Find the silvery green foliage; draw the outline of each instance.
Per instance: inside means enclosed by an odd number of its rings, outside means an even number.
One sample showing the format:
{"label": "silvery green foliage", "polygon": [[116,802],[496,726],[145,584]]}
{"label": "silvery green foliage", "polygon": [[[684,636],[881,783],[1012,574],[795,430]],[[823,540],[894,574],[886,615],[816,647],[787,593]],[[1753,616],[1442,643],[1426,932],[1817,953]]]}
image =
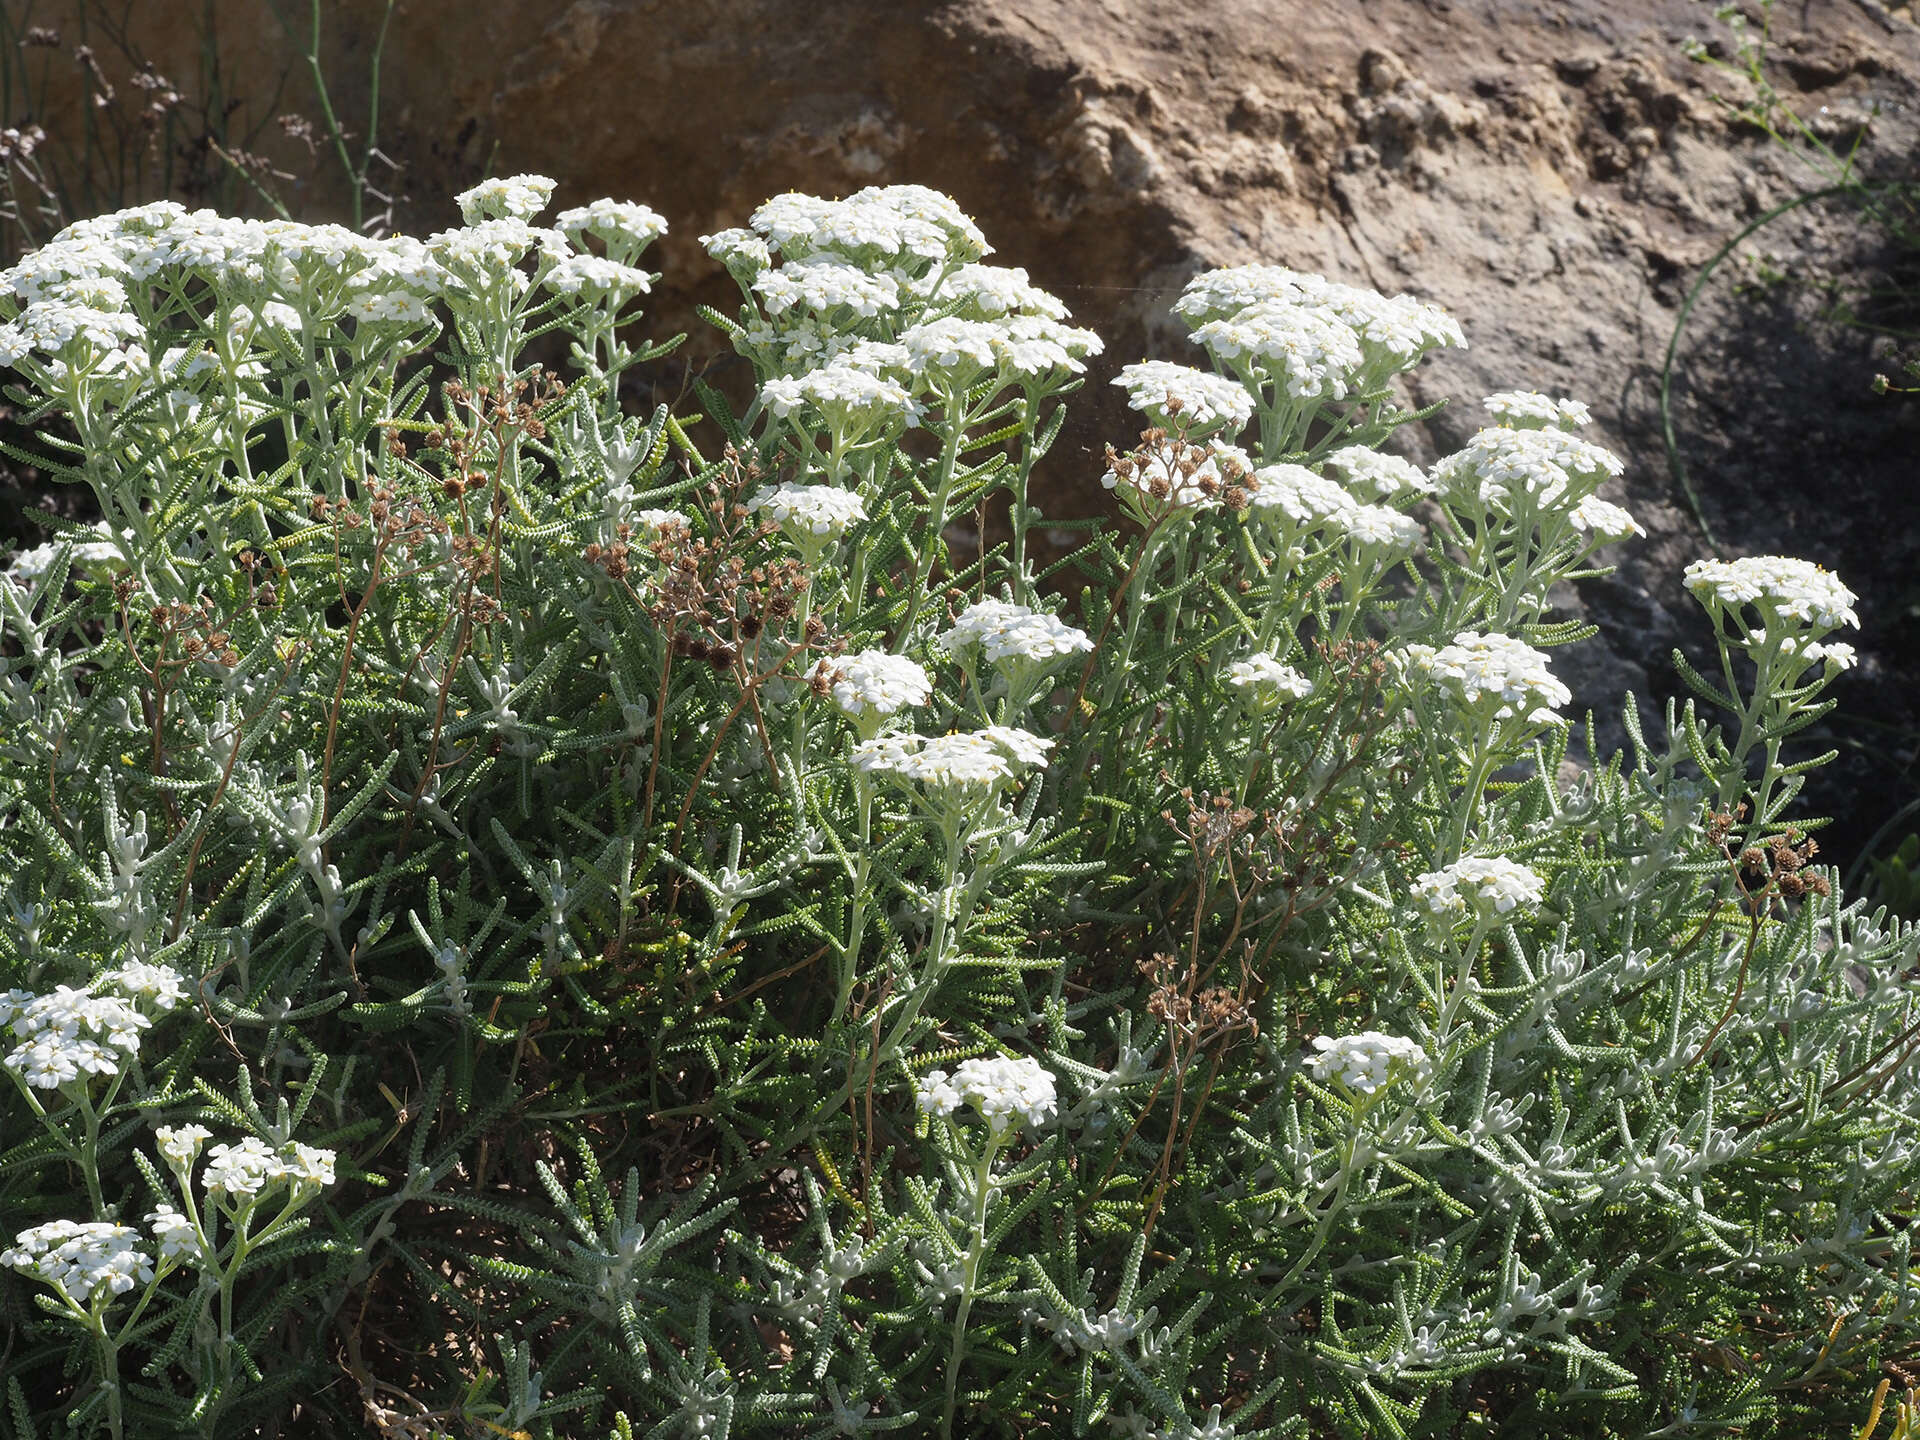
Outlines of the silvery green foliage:
{"label": "silvery green foliage", "polygon": [[[1465,449],[1425,471],[1390,452],[1395,376],[1463,335],[1437,308],[1264,266],[1199,275],[1176,305],[1211,368],[1147,361],[1119,375],[1149,429],[1104,462],[1117,516],[1045,570],[1031,544],[1062,407],[1100,345],[938,193],[894,186],[835,201],[788,194],[705,243],[742,290],[721,326],[756,377],[744,411],[703,386],[696,419],[621,406],[657,216],[606,200],[540,224],[552,185],[517,176],[463,196],[464,225],[419,242],[149,207],[77,225],[7,275],[0,343],[51,460],[98,497],[100,526],[18,559],[1,583],[0,838],[12,896],[0,937],[0,1195],[9,1434],[339,1433],[1280,1436],[1806,1433],[1851,1410],[1853,1381],[1913,1343],[1914,933],[1841,897],[1787,812],[1808,766],[1789,746],[1850,660],[1851,597],[1832,575],[1778,556],[1692,570],[1720,655],[1650,741],[1630,700],[1631,752],[1576,765],[1550,595],[1639,527],[1600,491],[1619,471],[1576,402],[1512,391]],[[565,379],[533,363],[563,343]]]}

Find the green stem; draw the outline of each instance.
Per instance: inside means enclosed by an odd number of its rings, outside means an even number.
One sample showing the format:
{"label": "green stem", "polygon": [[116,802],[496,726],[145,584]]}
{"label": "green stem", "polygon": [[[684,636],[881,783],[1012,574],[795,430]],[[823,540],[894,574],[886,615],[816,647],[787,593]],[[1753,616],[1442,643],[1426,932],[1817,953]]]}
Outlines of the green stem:
{"label": "green stem", "polygon": [[1490,727],[1483,731],[1466,789],[1456,809],[1454,828],[1443,864],[1464,856],[1468,835],[1479,812],[1483,790],[1498,757],[1493,747]]}
{"label": "green stem", "polygon": [[929,514],[929,526],[916,550],[914,568],[908,599],[908,609],[892,648],[894,654],[902,653],[910,641],[923,597],[923,588],[929,557],[934,547],[939,543],[945,527],[947,503],[955,475],[957,459],[966,425],[965,415],[955,415],[956,397],[950,392],[943,395],[943,407],[950,420],[947,437],[943,447]]}
{"label": "green stem", "polygon": [[108,1430],[112,1440],[121,1440],[124,1434],[121,1395],[118,1373],[118,1345],[107,1333],[103,1315],[96,1311],[89,1319],[94,1332],[101,1383],[105,1392]]}
{"label": "green stem", "polygon": [[974,1210],[968,1250],[963,1261],[962,1289],[955,1319],[945,1378],[945,1398],[941,1434],[942,1440],[950,1440],[957,1403],[957,1382],[965,1348],[966,1327],[986,1246],[986,1219],[992,1192],[991,1164],[1004,1139],[1000,1134],[993,1134],[974,1171]]}
{"label": "green stem", "polygon": [[847,940],[841,950],[839,983],[833,1014],[836,1021],[846,1016],[857,974],[857,966],[864,933],[871,858],[871,817],[873,798],[872,782],[866,773],[856,771],[854,778],[858,800],[859,826],[859,847],[853,880],[853,895]]}

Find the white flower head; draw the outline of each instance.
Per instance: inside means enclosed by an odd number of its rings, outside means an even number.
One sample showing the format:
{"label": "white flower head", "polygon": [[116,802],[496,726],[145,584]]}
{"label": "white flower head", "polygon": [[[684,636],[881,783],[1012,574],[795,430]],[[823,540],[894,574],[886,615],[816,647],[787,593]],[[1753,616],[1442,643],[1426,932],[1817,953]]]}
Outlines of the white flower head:
{"label": "white flower head", "polygon": [[1301,699],[1310,694],[1313,687],[1311,680],[1295,668],[1282,662],[1271,653],[1259,652],[1228,666],[1226,681],[1260,706],[1270,705],[1284,699]]}
{"label": "white flower head", "polygon": [[907,351],[907,368],[919,382],[963,387],[984,373],[996,370],[1005,327],[999,322],[948,317],[915,325],[901,332],[897,342]]}
{"label": "white flower head", "polygon": [[1243,429],[1252,416],[1254,401],[1247,389],[1235,380],[1165,361],[1148,361],[1124,366],[1112,383],[1127,389],[1130,407],[1142,413],[1156,425],[1196,435],[1219,432],[1231,437]]}
{"label": "white flower head", "polygon": [[1322,527],[1340,530],[1360,507],[1345,487],[1298,464],[1282,463],[1263,467],[1253,473],[1249,506],[1250,513],[1288,533]]}
{"label": "white flower head", "polygon": [[840,445],[851,446],[897,425],[904,427],[919,423],[920,407],[902,381],[884,372],[884,363],[898,348],[867,345],[845,349],[823,365],[797,375],[769,378],[761,388],[761,399],[772,414],[784,418],[809,412],[816,413]]}
{"label": "white flower head", "polygon": [[829,484],[806,485],[786,483],[760,490],[747,503],[748,510],[762,513],[797,540],[809,543],[840,539],[855,522],[866,518],[866,511],[858,495]]}
{"label": "white flower head", "polygon": [[134,961],[102,974],[99,982],[134,1000],[144,1001],[158,1011],[169,1011],[186,999],[183,976],[176,970],[167,966]]}
{"label": "white flower head", "polygon": [[1054,741],[997,725],[978,732],[961,732],[932,737],[909,734],[884,735],[855,745],[849,760],[862,773],[888,777],[904,784],[915,784],[952,801],[994,792],[1016,773],[1016,766],[1042,768]]}
{"label": "white flower head", "polygon": [[57,1286],[76,1302],[89,1303],[104,1295],[119,1295],[154,1279],[151,1257],[137,1246],[141,1233],[131,1227],[108,1222],[79,1222],[56,1220],[18,1233],[14,1246],[0,1253],[0,1264]]}
{"label": "white flower head", "polygon": [[1007,378],[1031,382],[1058,381],[1061,377],[1084,373],[1086,359],[1103,353],[1104,346],[1098,334],[1088,329],[1071,326],[1041,314],[1017,314],[1003,320],[994,343],[1000,371]]}
{"label": "white flower head", "polygon": [[175,1127],[160,1127],[156,1132],[156,1149],[171,1168],[183,1172],[190,1170],[207,1140],[211,1139],[211,1130],[197,1124]]}
{"label": "white flower head", "polygon": [[1293,400],[1338,400],[1358,387],[1366,358],[1353,327],[1322,307],[1270,301],[1256,304],[1225,318],[1211,320],[1195,329],[1194,338],[1220,363],[1246,369],[1270,379],[1280,393]]}
{"label": "white flower head", "polygon": [[1577,400],[1553,397],[1532,391],[1507,391],[1488,396],[1483,403],[1485,409],[1506,425],[1516,429],[1539,428],[1554,428],[1571,431],[1590,424],[1592,417],[1588,406]]}
{"label": "white flower head", "polygon": [[867,650],[844,658],[820,661],[821,673],[831,675],[831,697],[838,708],[867,727],[906,708],[926,704],[932,695],[932,680],[924,668],[912,659],[880,650]]}
{"label": "white flower head", "polygon": [[1395,500],[1410,496],[1432,494],[1436,487],[1419,467],[1401,457],[1354,445],[1335,450],[1325,458],[1327,466],[1345,473],[1350,490],[1375,501]]}
{"label": "white flower head", "polygon": [[1606,480],[1621,474],[1625,466],[1618,456],[1600,446],[1559,429],[1520,429],[1496,427],[1479,431],[1462,450],[1437,462],[1432,477],[1462,502],[1483,505],[1511,515],[1526,505],[1537,511],[1568,512],[1593,493]]}
{"label": "white flower head", "polygon": [[734,228],[699,237],[699,242],[714,258],[719,260],[744,285],[750,286],[753,279],[773,265],[773,259],[766,240],[745,228]]}
{"label": "white flower head", "polygon": [[147,1220],[157,1242],[161,1260],[189,1259],[198,1258],[201,1252],[199,1237],[194,1225],[171,1204],[163,1204],[146,1216]]}
{"label": "white flower head", "polygon": [[1646,532],[1630,512],[1622,507],[1594,496],[1587,496],[1567,517],[1576,530],[1591,534],[1596,544],[1611,544],[1635,537],[1644,538]]}
{"label": "white flower head", "polygon": [[968,263],[946,278],[939,293],[942,302],[961,301],[972,318],[991,319],[1020,314],[1036,315],[1057,321],[1067,319],[1068,308],[1054,296],[1032,284],[1025,269]]}
{"label": "white flower head", "polygon": [[1198,327],[1210,320],[1228,318],[1252,306],[1270,302],[1285,304],[1313,304],[1324,298],[1329,283],[1321,277],[1273,265],[1248,265],[1204,271],[1188,282],[1173,310],[1191,326]]}
{"label": "white flower head", "polygon": [[335,1183],[335,1171],[336,1153],[329,1149],[310,1147],[298,1142],[292,1142],[286,1148],[281,1158],[281,1172],[283,1177],[296,1186],[325,1187]]}
{"label": "white flower head", "polygon": [[937,1069],[922,1077],[917,1086],[917,1102],[921,1111],[936,1117],[950,1116],[966,1105],[972,1105],[998,1136],[1019,1123],[1036,1128],[1049,1122],[1056,1110],[1056,1084],[1052,1073],[1030,1057],[1010,1058],[996,1056],[965,1060],[951,1073]]}
{"label": "white flower head", "polygon": [[10,995],[6,1007],[12,1032],[22,1042],[4,1056],[4,1064],[34,1088],[53,1089],[86,1076],[117,1074],[124,1056],[138,1052],[140,1034],[150,1026],[152,1020],[123,996],[95,995],[62,985],[50,993],[20,1001]]}
{"label": "white flower head", "polygon": [[602,240],[611,258],[627,262],[668,230],[667,221],[646,205],[601,198],[588,205],[561,212],[555,221],[555,227],[579,243],[584,236],[592,235]]}
{"label": "white flower head", "polygon": [[[1779,644],[1780,653],[1804,667],[1820,664],[1831,674],[1854,668],[1859,660],[1853,645],[1837,642],[1819,642],[1796,636],[1788,635]],[[1766,632],[1756,632],[1749,637],[1749,647],[1756,650],[1763,649],[1766,643]]]}
{"label": "white flower head", "polygon": [[1430,914],[1450,919],[1476,914],[1483,916],[1505,915],[1520,907],[1531,908],[1540,904],[1544,896],[1544,881],[1533,869],[1503,857],[1469,857],[1435,871],[1420,874],[1413,883],[1413,896]]}
{"label": "white flower head", "polygon": [[891,276],[871,274],[857,266],[830,260],[790,263],[780,268],[763,271],[750,283],[768,315],[776,317],[795,307],[823,314],[845,310],[867,319],[896,309],[900,302],[900,286]]}
{"label": "white flower head", "polygon": [[542,284],[557,294],[609,301],[616,305],[649,292],[652,278],[647,272],[609,257],[582,254],[567,257],[547,270],[542,279]]}
{"label": "white flower head", "polygon": [[272,1148],[256,1137],[248,1137],[236,1143],[216,1145],[207,1152],[207,1160],[202,1172],[202,1185],[210,1198],[226,1197],[241,1202],[250,1201],[278,1181],[281,1164]]}
{"label": "white flower head", "polygon": [[455,196],[466,224],[473,225],[486,220],[508,219],[526,221],[540,213],[550,201],[556,181],[531,173],[485,181]]}
{"label": "white flower head", "polygon": [[1382,505],[1361,505],[1342,518],[1348,539],[1357,550],[1368,552],[1377,559],[1392,559],[1410,554],[1422,544],[1425,532],[1419,522],[1412,517]]}
{"label": "white flower head", "polygon": [[1091,652],[1093,645],[1086,633],[1059,620],[1055,615],[991,598],[973,603],[955,619],[953,627],[937,638],[936,644],[947,653],[963,660],[976,655],[991,665],[1020,664],[1048,666],[1071,654]]}
{"label": "white flower head", "polygon": [[1553,675],[1542,652],[1511,636],[1465,631],[1445,647],[1413,658],[1413,666],[1433,680],[1470,711],[1488,705],[1494,719],[1522,718],[1537,724],[1554,723],[1557,709],[1571,701],[1571,691]]}
{"label": "white flower head", "polygon": [[1703,558],[1687,565],[1683,584],[1712,611],[1736,611],[1750,605],[1765,623],[1762,628],[1809,628],[1821,632],[1860,623],[1852,605],[1857,597],[1831,572],[1810,561],[1782,556],[1756,556],[1727,561]]}
{"label": "white flower head", "polygon": [[1419,1078],[1430,1072],[1431,1064],[1424,1050],[1412,1039],[1370,1031],[1336,1038],[1323,1035],[1315,1038],[1312,1047],[1318,1052],[1311,1061],[1311,1071],[1316,1079],[1337,1081],[1352,1091],[1370,1096],[1399,1078]]}

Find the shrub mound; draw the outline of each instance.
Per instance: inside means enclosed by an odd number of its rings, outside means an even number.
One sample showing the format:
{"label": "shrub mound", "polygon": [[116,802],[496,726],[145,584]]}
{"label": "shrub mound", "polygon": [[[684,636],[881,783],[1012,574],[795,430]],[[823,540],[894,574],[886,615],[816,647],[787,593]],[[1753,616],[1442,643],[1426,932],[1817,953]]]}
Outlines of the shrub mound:
{"label": "shrub mound", "polygon": [[1177,304],[1210,369],[1147,360],[1119,372],[1146,429],[1104,461],[1118,516],[1038,574],[1029,553],[1062,406],[1100,346],[941,195],[911,186],[776,200],[706,244],[743,290],[725,329],[758,378],[743,414],[703,386],[700,416],[623,409],[621,372],[662,352],[632,338],[658,215],[605,200],[539,224],[552,184],[519,176],[464,195],[464,224],[423,241],[145,206],[75,225],[0,278],[0,347],[48,456],[99,499],[101,525],[15,558],[0,586],[0,843],[12,901],[0,934],[0,1305],[8,1338],[0,1435],[1128,1435],[1138,1437],[1797,1434],[1851,1412],[1877,1366],[1914,1349],[1913,1158],[1920,1134],[1914,930],[1846,900],[1787,811],[1812,760],[1786,753],[1850,659],[1851,594],[1817,566],[1768,556],[1690,568],[1722,662],[1649,739],[1630,700],[1631,753],[1575,764],[1550,597],[1639,527],[1598,492],[1620,469],[1575,401],[1508,392],[1467,447],[1425,472],[1389,451],[1396,375],[1464,336],[1441,310],[1269,266],[1203,273]]}

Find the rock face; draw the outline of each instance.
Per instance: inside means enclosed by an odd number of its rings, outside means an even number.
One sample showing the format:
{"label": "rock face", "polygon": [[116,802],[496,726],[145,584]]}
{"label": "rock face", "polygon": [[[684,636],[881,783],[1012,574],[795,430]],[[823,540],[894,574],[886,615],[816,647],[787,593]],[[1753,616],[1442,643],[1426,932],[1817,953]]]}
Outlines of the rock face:
{"label": "rock face", "polygon": [[[1580,701],[1608,714],[1624,690],[1672,694],[1668,650],[1706,636],[1677,576],[1708,543],[1669,467],[1658,411],[1659,372],[1685,288],[1731,236],[1778,203],[1827,182],[1714,102],[1734,81],[1682,57],[1681,38],[1715,23],[1696,0],[1614,0],[1606,5],[1498,0],[1185,0],[963,0],[905,6],[880,0],[575,0],[563,5],[412,0],[394,13],[386,45],[381,148],[404,164],[402,226],[437,229],[451,213],[447,197],[485,172],[541,171],[561,179],[561,204],[607,194],[644,200],[669,217],[658,320],[695,336],[655,389],[669,399],[693,369],[726,386],[739,373],[691,311],[738,300],[695,237],[742,221],[768,194],[913,180],[947,190],[977,217],[1005,263],[1024,266],[1110,342],[1036,496],[1058,516],[1104,508],[1094,456],[1133,428],[1104,380],[1142,353],[1196,360],[1168,307],[1195,269],[1260,260],[1441,301],[1463,321],[1473,347],[1422,368],[1409,399],[1452,403],[1410,440],[1418,459],[1455,446],[1479,424],[1478,397],[1501,388],[1539,388],[1588,400],[1601,438],[1630,459],[1620,494],[1651,533],[1578,600],[1603,633],[1557,660]],[[1673,417],[1705,519],[1729,554],[1781,549],[1832,564],[1863,596],[1862,668],[1843,686],[1845,758],[1821,798],[1848,807],[1856,839],[1891,808],[1919,731],[1909,688],[1920,668],[1913,402],[1869,393],[1886,347],[1866,331],[1820,322],[1814,286],[1765,283],[1768,273],[1819,283],[1878,263],[1871,232],[1842,210],[1807,206],[1765,226],[1708,287],[1680,346]],[[1820,138],[1889,176],[1915,154],[1920,41],[1909,14],[1868,0],[1811,0],[1778,13],[1772,51],[1781,87]],[[228,88],[254,120],[305,103],[294,48],[263,6],[234,2],[216,8]],[[329,9],[322,47],[338,113],[357,126],[383,0],[342,0]],[[131,44],[189,74],[198,41],[158,21]],[[292,174],[309,170],[295,137],[259,143]],[[268,98],[267,78],[291,70],[284,98]],[[339,202],[316,173],[313,207]]]}

